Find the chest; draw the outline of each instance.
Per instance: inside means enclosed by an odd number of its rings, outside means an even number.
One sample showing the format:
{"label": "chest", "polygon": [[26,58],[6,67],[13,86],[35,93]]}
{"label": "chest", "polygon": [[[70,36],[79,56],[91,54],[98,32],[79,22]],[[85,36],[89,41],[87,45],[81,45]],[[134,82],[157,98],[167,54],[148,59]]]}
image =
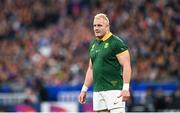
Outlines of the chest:
{"label": "chest", "polygon": [[105,59],[111,57],[112,57],[113,53],[113,51],[110,43],[108,42],[96,42],[91,46],[90,51],[90,56],[92,60],[99,59],[97,58],[101,59]]}

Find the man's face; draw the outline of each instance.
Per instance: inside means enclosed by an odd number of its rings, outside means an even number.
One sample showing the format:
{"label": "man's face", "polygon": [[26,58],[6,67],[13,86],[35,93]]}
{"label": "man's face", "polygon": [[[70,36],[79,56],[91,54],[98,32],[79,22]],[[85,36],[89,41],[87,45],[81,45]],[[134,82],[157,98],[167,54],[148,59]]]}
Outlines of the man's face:
{"label": "man's face", "polygon": [[96,37],[101,38],[105,35],[106,35],[106,34],[108,31],[108,27],[109,27],[105,20],[102,18],[95,18],[93,24],[94,32]]}

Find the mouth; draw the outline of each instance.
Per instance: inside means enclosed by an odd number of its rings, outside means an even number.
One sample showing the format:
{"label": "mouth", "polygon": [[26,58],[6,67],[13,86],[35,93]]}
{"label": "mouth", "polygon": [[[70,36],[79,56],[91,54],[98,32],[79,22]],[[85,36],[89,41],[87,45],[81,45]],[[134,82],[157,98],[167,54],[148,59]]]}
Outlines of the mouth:
{"label": "mouth", "polygon": [[96,34],[97,32],[97,34],[101,32],[97,31],[95,31]]}

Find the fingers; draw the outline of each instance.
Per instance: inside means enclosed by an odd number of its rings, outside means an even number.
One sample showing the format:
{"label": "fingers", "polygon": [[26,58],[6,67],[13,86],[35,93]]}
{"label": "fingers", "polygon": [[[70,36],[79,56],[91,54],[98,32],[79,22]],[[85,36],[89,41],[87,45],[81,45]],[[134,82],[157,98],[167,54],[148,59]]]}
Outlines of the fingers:
{"label": "fingers", "polygon": [[118,98],[122,97],[122,101],[127,101],[128,100],[130,96],[130,92],[128,91],[122,91],[120,95],[119,97],[118,95]]}
{"label": "fingers", "polygon": [[81,92],[78,98],[79,102],[79,103],[84,104],[86,101],[86,94],[87,93]]}
{"label": "fingers", "polygon": [[124,96],[122,99],[122,101],[127,101],[129,98],[130,97]]}
{"label": "fingers", "polygon": [[122,97],[122,93],[120,93],[120,96],[119,94],[118,98]]}
{"label": "fingers", "polygon": [[85,102],[85,98],[81,97],[80,96],[79,102],[82,104],[86,103]]}
{"label": "fingers", "polygon": [[84,102],[84,100],[82,96],[80,94],[79,99],[79,101],[82,105]]}

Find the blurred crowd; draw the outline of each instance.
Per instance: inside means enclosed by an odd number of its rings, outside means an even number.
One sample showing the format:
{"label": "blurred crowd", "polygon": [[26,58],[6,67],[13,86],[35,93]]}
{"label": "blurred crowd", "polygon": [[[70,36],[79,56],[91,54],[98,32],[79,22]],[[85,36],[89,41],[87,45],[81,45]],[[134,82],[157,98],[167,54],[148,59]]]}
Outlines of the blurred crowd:
{"label": "blurred crowd", "polygon": [[179,82],[180,80],[180,29],[180,0],[138,0],[138,2],[134,0],[65,0],[0,0],[0,88],[3,92],[10,91],[15,92],[22,91],[26,88],[33,89],[36,93],[45,85],[54,85],[69,84],[74,85],[82,83],[86,71],[89,58],[88,55],[88,46],[90,41],[94,36],[92,23],[94,15],[101,12],[106,13],[110,20],[112,33],[122,37],[127,44],[128,44],[131,55],[133,71],[133,76],[132,80],[137,81],[162,81],[174,81]]}
{"label": "blurred crowd", "polygon": [[[159,89],[158,90],[151,87],[149,87],[145,92],[140,100],[136,100],[138,99],[133,97],[135,96],[131,96],[131,98],[127,103],[127,110],[130,112],[145,112],[143,111],[150,112],[179,112],[180,100],[180,88],[176,88],[178,89],[174,92],[167,95],[165,95],[165,92],[163,90]],[[142,94],[137,94],[139,95],[143,94],[141,93]]]}

